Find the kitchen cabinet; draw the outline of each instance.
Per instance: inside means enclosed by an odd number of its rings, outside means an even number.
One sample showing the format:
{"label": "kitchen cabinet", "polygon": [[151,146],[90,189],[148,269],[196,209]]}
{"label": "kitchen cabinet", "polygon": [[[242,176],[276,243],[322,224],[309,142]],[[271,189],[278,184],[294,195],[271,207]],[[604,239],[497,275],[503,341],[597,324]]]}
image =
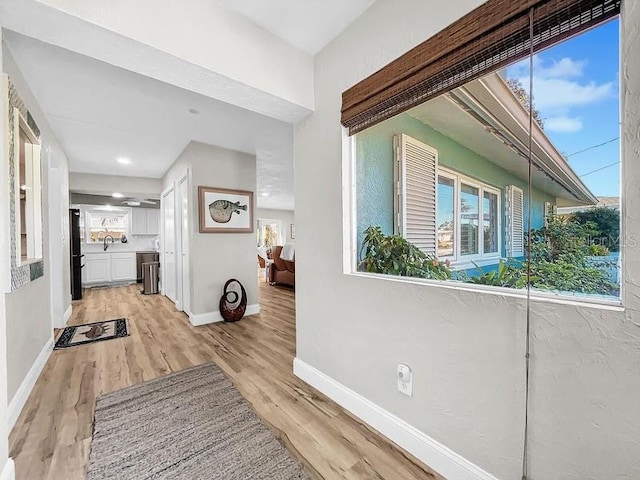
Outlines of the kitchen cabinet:
{"label": "kitchen cabinet", "polygon": [[159,235],[159,209],[139,208],[132,208],[132,218],[131,233],[135,235]]}
{"label": "kitchen cabinet", "polygon": [[131,252],[132,253],[111,253],[111,281],[115,282],[132,280],[136,280],[136,258],[135,253]]}
{"label": "kitchen cabinet", "polygon": [[83,258],[85,267],[84,266],[83,284],[89,285],[94,284],[105,284],[132,281],[136,281],[136,256],[135,252],[121,252],[107,253],[97,253],[85,254]]}
{"label": "kitchen cabinet", "polygon": [[83,259],[85,267],[84,268],[83,282],[88,284],[95,283],[109,282],[111,278],[111,262],[109,254],[86,254]]}

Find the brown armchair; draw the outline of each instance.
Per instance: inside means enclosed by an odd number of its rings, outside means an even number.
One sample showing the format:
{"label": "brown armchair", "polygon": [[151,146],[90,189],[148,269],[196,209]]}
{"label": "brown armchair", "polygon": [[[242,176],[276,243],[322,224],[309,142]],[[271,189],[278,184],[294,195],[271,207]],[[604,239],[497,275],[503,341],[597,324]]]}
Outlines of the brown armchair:
{"label": "brown armchair", "polygon": [[291,286],[295,286],[295,262],[283,260],[280,256],[282,250],[282,246],[276,246],[272,248],[272,258],[273,262],[269,267],[268,279],[270,284],[281,284]]}

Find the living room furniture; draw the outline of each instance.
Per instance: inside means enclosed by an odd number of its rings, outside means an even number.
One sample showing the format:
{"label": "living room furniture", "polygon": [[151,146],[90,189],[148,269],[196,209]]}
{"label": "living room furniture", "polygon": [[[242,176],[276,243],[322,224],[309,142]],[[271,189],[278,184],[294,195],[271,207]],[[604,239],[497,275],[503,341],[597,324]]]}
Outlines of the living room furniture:
{"label": "living room furniture", "polygon": [[284,260],[281,258],[282,246],[276,246],[272,248],[272,257],[273,263],[269,266],[267,274],[270,284],[275,284],[286,285],[294,287],[295,285],[295,261]]}

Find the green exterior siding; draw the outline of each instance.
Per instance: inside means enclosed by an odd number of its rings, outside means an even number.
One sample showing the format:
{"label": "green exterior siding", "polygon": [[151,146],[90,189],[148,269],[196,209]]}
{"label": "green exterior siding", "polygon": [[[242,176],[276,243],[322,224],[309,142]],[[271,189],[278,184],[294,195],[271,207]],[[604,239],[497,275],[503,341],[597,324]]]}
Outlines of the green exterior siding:
{"label": "green exterior siding", "polygon": [[[527,182],[511,174],[506,170],[491,162],[411,116],[407,114],[401,114],[356,135],[357,242],[361,245],[364,230],[371,225],[380,225],[386,234],[393,234],[393,202],[393,163],[394,159],[393,146],[393,136],[403,133],[437,149],[439,157],[439,165],[499,189],[501,193],[500,203],[502,222],[502,236],[501,255],[505,256],[504,228],[506,224],[504,202],[505,186],[514,185],[524,190],[524,225],[527,226],[528,206],[528,187]],[[542,227],[544,220],[544,202],[555,204],[555,198],[532,187],[531,197],[532,213],[531,227],[534,229]]]}

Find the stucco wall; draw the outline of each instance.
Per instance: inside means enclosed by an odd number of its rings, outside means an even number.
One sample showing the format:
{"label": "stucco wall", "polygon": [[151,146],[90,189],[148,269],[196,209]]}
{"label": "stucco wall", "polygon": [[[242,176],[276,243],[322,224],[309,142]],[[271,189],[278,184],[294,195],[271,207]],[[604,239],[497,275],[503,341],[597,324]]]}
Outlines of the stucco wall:
{"label": "stucco wall", "polygon": [[[298,358],[394,414],[502,480],[520,478],[524,416],[526,298],[344,274],[345,231],[342,223],[350,217],[343,205],[344,185],[343,132],[340,125],[341,92],[478,6],[479,1],[442,2],[410,0],[379,0],[315,58],[316,113],[296,126],[294,151],[297,233],[296,298]],[[534,480],[567,479],[640,478],[640,312],[640,249],[636,243],[640,230],[640,130],[640,63],[634,61],[640,54],[640,3],[623,1],[623,65],[621,76],[623,99],[623,213],[626,244],[624,250],[624,309],[531,300],[532,337],[530,420],[530,477]],[[402,361],[414,368],[414,397],[405,397],[396,391],[396,365]],[[336,295],[341,296],[340,308],[334,308]]]}
{"label": "stucco wall", "polygon": [[[371,225],[380,225],[387,234],[393,233],[393,186],[394,170],[393,136],[404,133],[437,149],[439,165],[455,171],[501,190],[500,200],[502,233],[501,255],[505,257],[505,186],[516,185],[525,192],[524,202],[524,221],[523,225],[527,225],[529,196],[526,182],[446,136],[408,114],[402,114],[357,134],[356,141],[357,247],[361,245],[364,230]],[[533,187],[531,192],[532,204],[532,229],[540,228],[544,222],[544,202],[555,203],[555,198]]]}

